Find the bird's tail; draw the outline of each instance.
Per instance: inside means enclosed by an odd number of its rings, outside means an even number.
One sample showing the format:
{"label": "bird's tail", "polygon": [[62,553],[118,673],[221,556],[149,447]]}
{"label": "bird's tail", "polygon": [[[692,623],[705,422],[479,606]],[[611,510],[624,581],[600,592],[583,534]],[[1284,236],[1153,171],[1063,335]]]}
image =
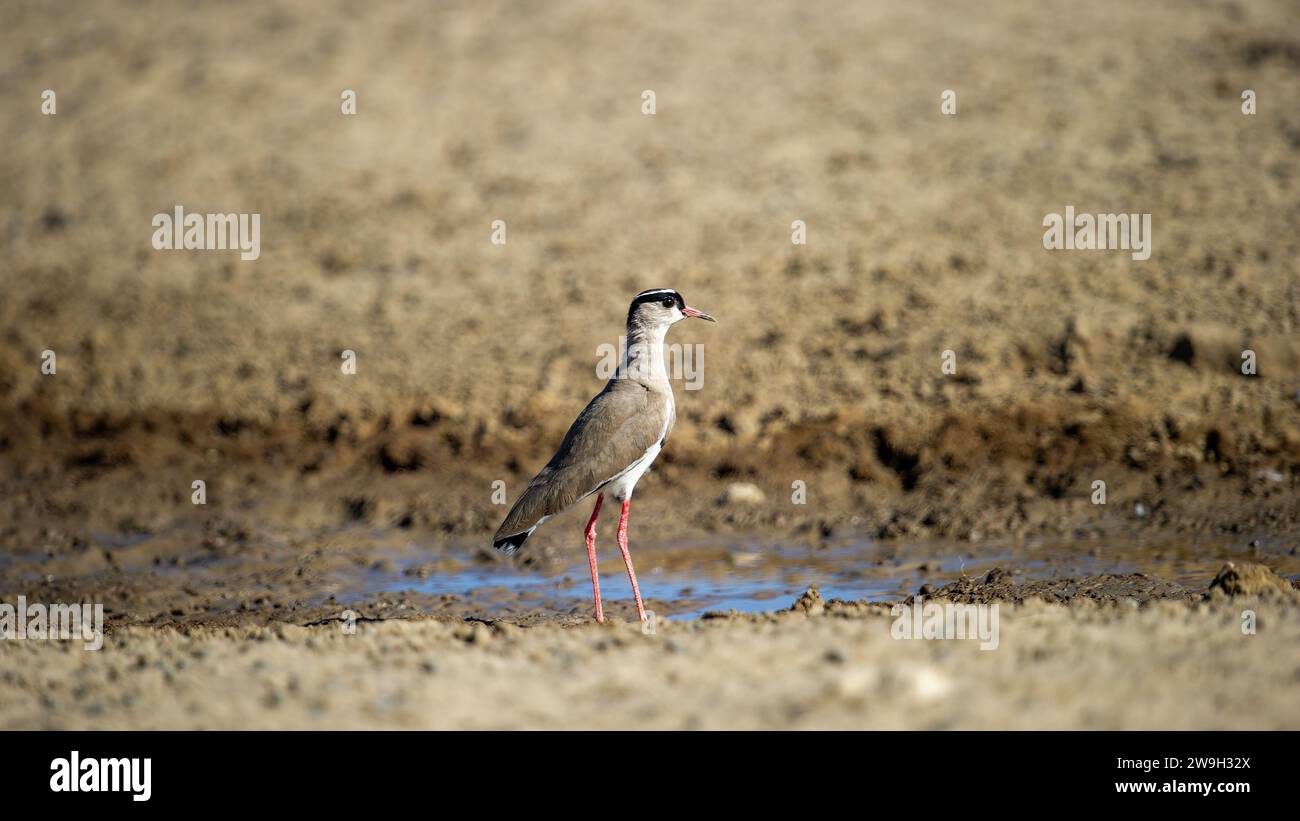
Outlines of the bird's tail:
{"label": "bird's tail", "polygon": [[514,503],[493,537],[493,546],[507,555],[514,554],[532,534],[549,516],[538,510],[539,504],[545,501],[544,494],[538,493],[538,481],[536,477]]}
{"label": "bird's tail", "polygon": [[494,539],[493,543],[493,547],[508,555],[515,553],[529,537],[535,529],[535,527],[522,532],[499,538]]}

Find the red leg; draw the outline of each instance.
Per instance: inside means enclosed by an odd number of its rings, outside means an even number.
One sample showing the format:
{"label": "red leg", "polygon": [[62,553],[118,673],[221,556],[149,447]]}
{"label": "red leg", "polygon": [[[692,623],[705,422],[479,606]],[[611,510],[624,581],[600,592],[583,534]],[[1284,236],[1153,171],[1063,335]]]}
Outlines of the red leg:
{"label": "red leg", "polygon": [[623,501],[617,533],[617,538],[622,555],[626,565],[633,592],[636,605],[640,620],[644,622],[647,618],[627,544],[627,537],[626,533],[628,516],[630,505],[630,499]]}
{"label": "red leg", "polygon": [[597,559],[595,547],[596,524],[603,500],[603,494],[598,494],[593,511],[585,530],[585,536],[594,596],[595,610],[595,617],[597,622],[604,622],[597,567]]}

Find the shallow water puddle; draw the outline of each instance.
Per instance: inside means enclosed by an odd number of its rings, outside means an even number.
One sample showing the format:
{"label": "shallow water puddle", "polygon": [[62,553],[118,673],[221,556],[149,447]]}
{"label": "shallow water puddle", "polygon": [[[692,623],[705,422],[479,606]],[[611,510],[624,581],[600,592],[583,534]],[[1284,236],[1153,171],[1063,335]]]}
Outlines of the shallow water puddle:
{"label": "shallow water puddle", "polygon": [[[1011,572],[1018,581],[1110,573],[1144,572],[1194,588],[1204,588],[1225,561],[1262,561],[1289,579],[1300,575],[1300,561],[1293,546],[1283,540],[1235,540],[1200,542],[1125,541],[1117,543],[922,543],[906,545],[861,540],[814,548],[806,545],[741,542],[720,546],[716,542],[653,546],[643,545],[637,556],[638,578],[647,607],[662,616],[693,619],[711,611],[763,612],[786,608],[809,587],[817,587],[824,599],[895,601],[917,592],[924,583],[937,587],[965,576],[980,578],[995,566]],[[484,564],[467,551],[451,564],[413,576],[410,565],[370,581],[368,592],[409,590],[435,596],[454,595],[476,609],[503,616],[539,609],[574,610],[590,607],[591,587],[585,562],[580,556],[557,572],[520,568],[505,562]],[[606,602],[631,601],[630,585],[617,554],[601,557],[601,592]]]}

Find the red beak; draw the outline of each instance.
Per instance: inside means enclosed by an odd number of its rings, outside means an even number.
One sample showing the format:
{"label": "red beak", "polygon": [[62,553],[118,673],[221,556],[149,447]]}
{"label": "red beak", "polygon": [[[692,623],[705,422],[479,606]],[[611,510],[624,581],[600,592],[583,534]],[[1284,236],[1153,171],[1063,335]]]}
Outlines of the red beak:
{"label": "red beak", "polygon": [[716,322],[715,318],[703,312],[691,307],[687,306],[683,308],[682,313],[689,318],[698,318],[712,322]]}

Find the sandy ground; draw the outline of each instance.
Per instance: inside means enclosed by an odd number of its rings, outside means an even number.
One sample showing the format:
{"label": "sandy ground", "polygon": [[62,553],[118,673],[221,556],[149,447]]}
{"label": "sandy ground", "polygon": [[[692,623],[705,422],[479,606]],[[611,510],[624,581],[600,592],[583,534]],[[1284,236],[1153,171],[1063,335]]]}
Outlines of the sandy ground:
{"label": "sandy ground", "polygon": [[[0,642],[0,726],[8,728],[714,728],[1175,728],[1300,729],[1300,657],[1300,609],[1290,600],[1221,597],[1197,605],[1168,601],[1099,604],[1081,596],[1067,606],[1038,600],[1001,606],[998,649],[981,651],[977,642],[895,640],[888,608],[834,602],[799,611],[760,616],[659,623],[655,635],[646,636],[630,621],[577,627],[399,620],[359,624],[351,635],[338,625],[215,629],[131,628],[114,635],[103,652],[87,652],[66,644]],[[1241,613],[1254,610],[1260,627],[1255,635],[1243,636]]]}
{"label": "sandy ground", "polygon": [[995,608],[978,637],[923,640],[898,631],[900,613],[890,605],[825,599],[811,588],[788,608],[760,615],[717,613],[686,621],[658,617],[647,631],[624,606],[602,625],[582,617],[521,620],[418,615],[412,611],[364,614],[350,623],[331,616],[308,622],[232,620],[229,626],[182,621],[166,626],[116,626],[97,650],[69,641],[0,641],[0,727],[7,729],[248,729],[252,728],[627,729],[861,728],[1300,729],[1300,585],[1247,562],[1226,566],[1205,589],[1193,589],[1144,574],[1019,582],[998,568],[979,579],[965,578],[895,604],[899,606],[949,604]]}
{"label": "sandy ground", "polygon": [[[600,345],[616,343],[631,294],[669,284],[723,322],[679,326],[669,341],[703,347],[701,389],[677,383],[678,429],[638,492],[632,528],[637,556],[690,539],[698,572],[726,576],[736,540],[809,544],[856,537],[894,545],[901,565],[919,541],[1008,542],[1013,572],[1074,573],[1027,546],[1048,537],[1178,578],[1226,558],[1200,546],[1213,537],[1293,578],[1300,532],[1300,239],[1296,171],[1300,148],[1300,9],[1288,2],[711,3],[680,7],[597,3],[205,3],[178,15],[161,3],[64,5],[18,0],[0,13],[0,601],[99,599],[108,610],[114,648],[88,657],[46,646],[0,647],[5,726],[205,726],[402,725],[667,726],[1296,726],[1294,708],[1273,710],[1295,686],[1295,615],[1283,605],[1250,640],[1216,639],[1233,614],[1184,602],[1084,616],[1061,606],[1007,617],[1012,649],[989,654],[890,643],[873,611],[669,624],[656,639],[587,624],[579,607],[484,609],[461,598],[369,596],[371,622],[344,640],[327,623],[339,578],[423,550],[424,576],[462,570],[502,517],[492,482],[514,494],[543,462],[599,383]],[[1142,263],[1125,253],[1044,251],[1042,218],[1066,208],[1152,213],[1155,252]],[[190,211],[259,212],[262,256],[153,250],[151,218],[182,203]],[[573,562],[585,511],[571,511],[540,530],[516,567],[540,572]],[[976,695],[922,702],[892,661]],[[533,699],[475,714],[497,690],[537,681]],[[458,639],[464,617],[501,618],[525,627],[472,628],[487,644]],[[355,685],[314,713],[311,700],[331,675]],[[761,492],[740,504],[727,488],[743,481]],[[57,115],[40,115],[42,90],[57,91]],[[339,113],[342,90],[357,91],[358,114]],[[791,245],[791,221],[807,222],[808,245]],[[944,89],[957,92],[957,116],[939,114]],[[778,662],[786,650],[811,665],[805,675]],[[1241,90],[1257,92],[1258,114],[1241,114]],[[490,243],[496,219],[509,225],[506,245]],[[1240,373],[1245,349],[1256,352],[1258,374]],[[357,352],[357,373],[341,372],[342,351]],[[206,505],[191,504],[193,481],[206,482]],[[640,113],[645,89],[656,92],[656,114]],[[57,354],[57,374],[41,373],[44,350]],[[957,373],[941,373],[943,351],[956,353]],[[1094,482],[1106,482],[1107,504],[1092,504]],[[817,661],[836,647],[851,663]],[[362,681],[375,664],[393,679]]]}

